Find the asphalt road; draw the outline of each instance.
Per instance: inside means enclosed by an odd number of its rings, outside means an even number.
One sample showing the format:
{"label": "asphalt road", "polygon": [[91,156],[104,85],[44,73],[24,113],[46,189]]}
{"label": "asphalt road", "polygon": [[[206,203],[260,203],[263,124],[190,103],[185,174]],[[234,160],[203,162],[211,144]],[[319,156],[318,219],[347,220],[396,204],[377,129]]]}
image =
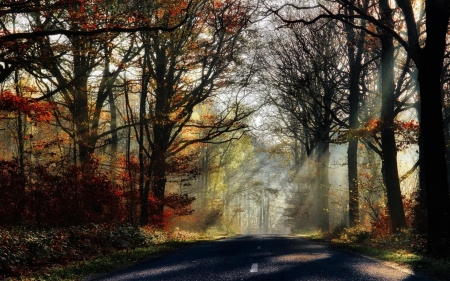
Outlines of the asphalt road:
{"label": "asphalt road", "polygon": [[94,280],[98,281],[139,280],[161,280],[165,281],[176,280],[190,281],[213,280],[306,280],[310,281],[319,280],[365,280],[406,280],[410,281],[421,280],[434,280],[429,277],[416,275],[404,269],[397,267],[342,250],[296,237],[284,236],[264,235],[260,236],[244,236],[190,246],[152,260],[98,277]]}

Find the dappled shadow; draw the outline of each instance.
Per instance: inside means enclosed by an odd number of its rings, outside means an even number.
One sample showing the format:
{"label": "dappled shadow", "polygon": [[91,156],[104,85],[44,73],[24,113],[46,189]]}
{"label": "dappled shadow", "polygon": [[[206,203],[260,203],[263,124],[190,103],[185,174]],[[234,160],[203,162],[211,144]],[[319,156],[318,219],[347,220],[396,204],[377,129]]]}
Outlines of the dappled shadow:
{"label": "dappled shadow", "polygon": [[[162,257],[150,262],[137,265],[97,280],[216,280],[370,280],[403,280],[407,281],[422,280],[433,280],[423,277],[414,275],[361,256],[297,238],[286,236],[244,236],[237,239],[230,239],[188,247],[170,255]],[[258,272],[249,272],[253,264],[257,264]]]}

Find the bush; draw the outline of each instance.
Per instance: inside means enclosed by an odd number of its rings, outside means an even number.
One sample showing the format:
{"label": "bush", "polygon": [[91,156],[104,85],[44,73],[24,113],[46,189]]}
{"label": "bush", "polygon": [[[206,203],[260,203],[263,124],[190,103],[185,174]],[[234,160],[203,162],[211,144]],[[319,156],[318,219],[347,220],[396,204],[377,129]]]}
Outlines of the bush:
{"label": "bush", "polygon": [[0,184],[0,225],[7,226],[15,225],[20,222],[41,227],[47,227],[85,225],[91,223],[110,223],[121,222],[123,215],[121,198],[118,192],[118,187],[108,179],[108,175],[100,170],[98,161],[93,160],[84,167],[73,165],[62,167],[60,171],[53,172],[45,165],[36,165],[31,171],[27,181],[24,180],[19,167],[15,162],[0,161]]}
{"label": "bush", "polygon": [[372,235],[370,231],[364,228],[360,227],[345,227],[345,225],[339,225],[333,229],[330,233],[331,238],[338,239],[343,241],[352,242],[358,242],[356,243],[364,242],[372,238]]}
{"label": "bush", "polygon": [[14,227],[7,229],[0,229],[0,278],[13,275],[20,275],[27,269],[50,263],[66,263],[73,260],[82,260],[99,254],[111,252],[118,250],[150,246],[153,242],[153,236],[141,229],[138,229],[128,225],[113,227],[105,225],[92,225],[81,227],[55,228],[45,230],[23,227]]}
{"label": "bush", "polygon": [[[391,220],[389,214],[388,208],[386,206],[379,216],[378,220],[372,222],[372,232],[374,236],[379,237],[388,236],[394,233],[392,231]],[[415,218],[414,211],[416,207],[415,197],[414,193],[411,197],[407,198],[404,196],[402,197],[403,207],[405,214],[406,222],[408,227],[411,227]]]}
{"label": "bush", "polygon": [[7,161],[1,160],[0,163],[0,225],[11,225],[17,223],[21,219],[25,202],[25,180],[18,164],[16,161]]}
{"label": "bush", "polygon": [[356,227],[354,228],[350,228],[346,230],[347,235],[351,241],[356,242],[363,242],[369,240],[371,237],[371,232],[368,230],[361,228]]}
{"label": "bush", "polygon": [[201,229],[202,231],[206,231],[209,228],[217,225],[221,222],[222,216],[223,215],[221,210],[219,209],[211,209],[213,210],[208,210],[202,218],[201,221]]}
{"label": "bush", "polygon": [[330,234],[333,237],[339,237],[345,232],[346,228],[346,224],[344,223],[340,223],[340,224],[333,228],[333,229]]}

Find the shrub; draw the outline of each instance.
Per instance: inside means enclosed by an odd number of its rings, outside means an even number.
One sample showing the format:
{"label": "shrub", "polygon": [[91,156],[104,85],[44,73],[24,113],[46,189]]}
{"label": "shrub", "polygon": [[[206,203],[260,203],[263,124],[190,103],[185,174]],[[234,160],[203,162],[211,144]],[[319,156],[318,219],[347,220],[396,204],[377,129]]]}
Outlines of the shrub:
{"label": "shrub", "polygon": [[[392,234],[391,220],[389,214],[388,208],[386,206],[379,216],[378,220],[372,222],[372,231],[373,235],[377,237],[381,237],[386,236]],[[408,227],[412,226],[415,215],[414,212],[416,203],[413,197],[407,198],[403,195],[403,208],[404,208],[407,225]]]}
{"label": "shrub", "polygon": [[158,208],[160,207],[161,203],[157,198],[151,195],[149,197],[149,206],[148,210],[149,218],[149,225],[155,226],[164,229],[169,230],[171,227],[172,220],[177,217],[191,215],[194,211],[192,208],[192,202],[197,198],[191,197],[187,194],[181,194],[171,193],[166,195],[165,195],[163,204],[164,208],[163,217],[154,214],[158,214]]}
{"label": "shrub", "polygon": [[25,180],[18,164],[16,161],[7,161],[1,160],[0,163],[0,225],[11,225],[17,223],[21,219],[25,202]]}
{"label": "shrub", "polygon": [[352,242],[360,243],[361,242],[365,242],[373,237],[373,236],[369,229],[364,228],[359,226],[353,227],[347,227],[343,224],[336,226],[332,231],[328,233],[327,237],[333,239],[337,239],[341,241]]}
{"label": "shrub", "polygon": [[153,236],[146,232],[128,225],[113,227],[106,225],[98,225],[92,224],[87,226],[60,228],[55,228],[44,230],[26,227],[14,227],[7,229],[0,229],[0,279],[5,276],[18,275],[22,274],[22,271],[50,263],[66,263],[73,260],[81,260],[103,253],[112,252],[116,250],[131,249],[148,246],[153,243]]}
{"label": "shrub", "polygon": [[335,227],[333,229],[330,234],[333,237],[339,237],[343,234],[344,234],[346,229],[346,225],[345,222],[343,223],[341,223]]}
{"label": "shrub", "polygon": [[108,175],[100,170],[98,161],[93,160],[84,167],[73,165],[62,167],[58,172],[52,172],[47,165],[37,165],[32,169],[27,181],[23,177],[17,164],[13,162],[0,161],[0,213],[0,226],[14,225],[20,222],[41,227],[72,226],[93,223],[111,223],[120,222],[123,216],[121,198],[117,186],[108,179]]}

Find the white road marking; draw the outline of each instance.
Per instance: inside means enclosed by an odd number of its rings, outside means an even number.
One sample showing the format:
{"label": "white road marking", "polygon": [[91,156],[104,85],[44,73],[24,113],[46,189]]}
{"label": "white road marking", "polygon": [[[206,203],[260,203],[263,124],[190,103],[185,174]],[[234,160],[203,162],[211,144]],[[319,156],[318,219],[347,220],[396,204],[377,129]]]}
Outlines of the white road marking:
{"label": "white road marking", "polygon": [[251,267],[250,272],[258,272],[258,263],[253,263]]}

